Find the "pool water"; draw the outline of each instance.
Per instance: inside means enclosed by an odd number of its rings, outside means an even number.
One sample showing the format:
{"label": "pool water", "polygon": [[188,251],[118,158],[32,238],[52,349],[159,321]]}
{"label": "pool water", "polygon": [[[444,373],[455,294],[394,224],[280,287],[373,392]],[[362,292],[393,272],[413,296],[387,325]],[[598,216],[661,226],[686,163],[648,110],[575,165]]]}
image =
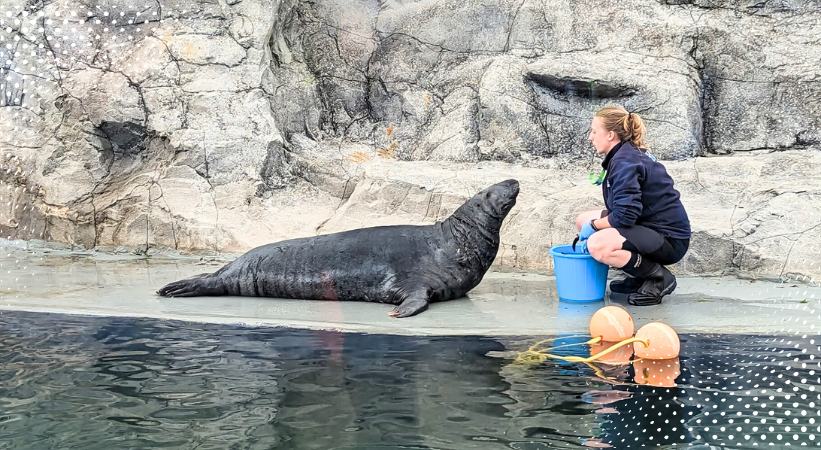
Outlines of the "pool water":
{"label": "pool water", "polygon": [[[19,449],[70,448],[249,448],[376,449],[401,448],[499,449],[622,448],[821,448],[819,336],[682,335],[682,358],[666,365],[677,387],[657,387],[644,384],[668,385],[664,376],[654,377],[652,367],[574,364],[550,360],[540,364],[517,364],[516,354],[543,337],[415,337],[213,325],[142,319],[104,318],[27,313],[0,313],[0,448]],[[562,347],[556,353],[588,355],[587,346]]]}

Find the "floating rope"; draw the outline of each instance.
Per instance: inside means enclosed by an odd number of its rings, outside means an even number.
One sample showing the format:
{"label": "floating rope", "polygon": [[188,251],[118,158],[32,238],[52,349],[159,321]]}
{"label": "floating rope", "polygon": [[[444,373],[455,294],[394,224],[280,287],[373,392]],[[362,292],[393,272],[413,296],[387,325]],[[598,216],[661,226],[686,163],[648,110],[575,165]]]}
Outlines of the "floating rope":
{"label": "floating rope", "polygon": [[540,341],[534,344],[527,350],[518,354],[514,362],[526,364],[541,363],[549,359],[555,359],[569,362],[588,363],[593,362],[625,345],[631,344],[635,342],[641,342],[647,347],[650,343],[645,339],[633,337],[624,340],[615,344],[604,350],[589,357],[569,356],[564,356],[548,353],[558,348],[586,344],[594,344],[600,342],[601,338],[597,337],[585,342],[571,344],[567,344],[545,350],[540,349],[540,346],[556,339],[551,339]]}

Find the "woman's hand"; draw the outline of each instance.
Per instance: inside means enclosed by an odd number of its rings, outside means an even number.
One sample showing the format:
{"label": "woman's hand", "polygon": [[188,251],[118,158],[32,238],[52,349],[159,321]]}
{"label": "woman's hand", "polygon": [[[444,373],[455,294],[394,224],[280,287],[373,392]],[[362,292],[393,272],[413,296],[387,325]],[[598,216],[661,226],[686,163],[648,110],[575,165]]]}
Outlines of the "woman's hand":
{"label": "woman's hand", "polygon": [[583,241],[586,240],[597,230],[593,228],[592,221],[588,222],[585,222],[579,232],[579,240]]}
{"label": "woman's hand", "polygon": [[573,247],[573,251],[576,253],[581,254],[589,254],[589,251],[587,247],[587,241],[585,240],[580,240],[578,243],[574,243]]}

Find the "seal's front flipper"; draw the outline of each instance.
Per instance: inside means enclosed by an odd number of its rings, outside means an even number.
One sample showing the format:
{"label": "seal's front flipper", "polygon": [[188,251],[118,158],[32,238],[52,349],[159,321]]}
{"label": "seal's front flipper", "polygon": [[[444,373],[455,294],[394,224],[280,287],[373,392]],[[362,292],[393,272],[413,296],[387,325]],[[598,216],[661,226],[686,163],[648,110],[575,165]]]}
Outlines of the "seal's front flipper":
{"label": "seal's front flipper", "polygon": [[415,292],[411,294],[395,308],[389,314],[390,316],[398,318],[409,317],[425,311],[428,307],[429,302],[427,294],[424,292]]}

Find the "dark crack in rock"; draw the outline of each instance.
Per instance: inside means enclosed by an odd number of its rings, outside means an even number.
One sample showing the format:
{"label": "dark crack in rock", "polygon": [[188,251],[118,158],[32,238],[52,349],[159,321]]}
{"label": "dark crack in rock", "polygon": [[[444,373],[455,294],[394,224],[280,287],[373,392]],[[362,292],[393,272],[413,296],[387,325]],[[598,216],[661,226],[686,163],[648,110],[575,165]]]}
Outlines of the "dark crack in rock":
{"label": "dark crack in rock", "polygon": [[540,88],[550,91],[553,95],[568,96],[575,96],[590,99],[611,99],[615,101],[623,101],[628,97],[636,95],[636,89],[624,86],[615,86],[596,80],[585,80],[530,73],[532,74],[527,74],[526,79]]}
{"label": "dark crack in rock", "polygon": [[659,0],[659,3],[672,6],[690,6],[702,9],[719,11],[723,10],[735,13],[749,14],[754,15],[765,15],[781,13],[800,13],[817,11],[821,9],[821,1],[815,0]]}
{"label": "dark crack in rock", "polygon": [[111,144],[111,148],[114,154],[131,155],[135,155],[140,153],[146,149],[147,132],[144,126],[131,122],[115,122],[103,121],[98,127],[105,139]]}
{"label": "dark crack in rock", "polygon": [[289,169],[290,161],[288,155],[288,151],[279,143],[273,142],[268,145],[268,151],[259,173],[261,181],[257,186],[256,196],[264,198],[270,196],[271,191],[287,188],[294,177]]}

